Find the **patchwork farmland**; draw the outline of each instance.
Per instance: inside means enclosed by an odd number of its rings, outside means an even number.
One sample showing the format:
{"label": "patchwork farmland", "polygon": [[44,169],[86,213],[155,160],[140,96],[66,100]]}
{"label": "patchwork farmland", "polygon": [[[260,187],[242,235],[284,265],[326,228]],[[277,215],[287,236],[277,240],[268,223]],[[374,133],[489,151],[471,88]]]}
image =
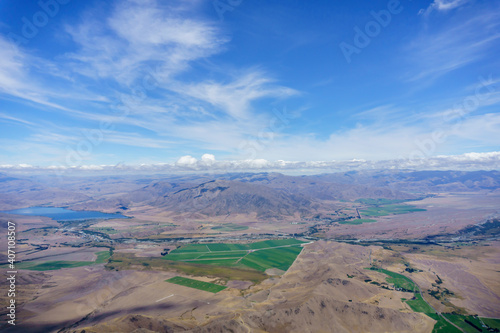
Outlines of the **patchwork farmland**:
{"label": "patchwork farmland", "polygon": [[166,260],[177,261],[181,261],[189,263],[235,267],[242,268],[249,268],[264,272],[270,268],[276,268],[285,271],[289,268],[301,251],[303,242],[295,239],[284,239],[280,240],[269,240],[246,244],[215,243],[211,244],[197,244],[187,245],[172,251],[163,258]]}
{"label": "patchwork farmland", "polygon": [[405,214],[415,212],[419,212],[426,211],[426,209],[416,208],[415,206],[404,204],[388,204],[386,205],[379,205],[372,207],[367,208],[360,211],[362,215],[366,216],[377,217],[391,215]]}
{"label": "patchwork farmland", "polygon": [[188,278],[177,276],[166,280],[166,282],[172,283],[191,288],[197,289],[214,293],[216,293],[223,290],[227,288],[226,286],[222,286],[217,284],[206,282]]}
{"label": "patchwork farmland", "polygon": [[[111,255],[109,250],[107,251],[100,251],[95,253],[96,257],[95,261],[79,261],[71,260],[43,261],[32,261],[20,262],[16,264],[19,269],[23,269],[37,271],[44,271],[57,270],[65,268],[72,268],[92,265],[106,263]],[[6,267],[5,265],[0,267]]]}

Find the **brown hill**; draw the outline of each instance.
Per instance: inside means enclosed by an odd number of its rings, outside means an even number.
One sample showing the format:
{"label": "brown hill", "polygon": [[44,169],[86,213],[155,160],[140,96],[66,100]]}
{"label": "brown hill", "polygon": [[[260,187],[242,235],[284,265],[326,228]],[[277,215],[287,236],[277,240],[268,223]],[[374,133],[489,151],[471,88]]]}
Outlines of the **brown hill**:
{"label": "brown hill", "polygon": [[88,200],[92,198],[84,194],[78,193],[61,188],[40,183],[30,179],[10,177],[0,173],[0,210],[6,210],[39,205],[45,205],[62,206]]}
{"label": "brown hill", "polygon": [[375,170],[377,171],[353,171],[342,173],[338,173],[309,176],[307,178],[313,181],[324,182],[333,182],[351,185],[362,185],[372,187],[381,187],[388,188],[399,191],[417,192],[421,193],[438,192],[459,192],[482,191],[491,191],[500,189],[500,171],[490,171],[406,171]]}
{"label": "brown hill", "polygon": [[[134,200],[148,198],[145,203],[171,211],[181,213],[198,213],[210,216],[216,216],[236,214],[247,214],[256,213],[259,218],[290,216],[296,213],[303,214],[309,214],[315,205],[309,200],[303,196],[291,194],[265,186],[234,181],[222,180],[214,180],[190,187],[175,186],[171,184],[157,183],[145,188],[141,191],[133,191]],[[160,191],[153,191],[160,188]]]}
{"label": "brown hill", "polygon": [[294,194],[267,186],[227,180],[210,180],[199,184],[158,181],[123,195],[113,196],[90,201],[71,207],[77,209],[93,209],[109,211],[125,211],[132,207],[152,206],[175,215],[185,214],[199,218],[204,217],[225,216],[241,214],[256,214],[258,219],[275,218],[280,218],[284,216],[292,216],[297,213],[301,215],[310,215],[319,206],[301,194]]}
{"label": "brown hill", "polygon": [[258,174],[242,174],[237,177],[233,176],[232,178],[244,182],[264,185],[273,188],[283,190],[289,193],[300,193],[311,198],[323,200],[354,200],[362,198],[408,199],[414,199],[418,196],[387,187],[377,186],[382,184],[363,185],[358,183],[334,182],[327,178],[323,179],[318,177],[300,176],[288,176],[277,173],[260,173]]}

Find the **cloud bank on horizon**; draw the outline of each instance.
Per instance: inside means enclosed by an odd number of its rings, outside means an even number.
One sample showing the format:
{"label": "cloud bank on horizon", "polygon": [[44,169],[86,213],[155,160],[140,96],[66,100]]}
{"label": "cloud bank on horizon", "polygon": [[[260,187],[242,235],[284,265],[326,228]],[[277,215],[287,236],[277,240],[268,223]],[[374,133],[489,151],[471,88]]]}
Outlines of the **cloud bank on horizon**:
{"label": "cloud bank on horizon", "polygon": [[258,159],[225,161],[217,161],[213,155],[205,154],[199,159],[188,155],[180,158],[176,162],[172,163],[129,165],[124,164],[110,165],[52,166],[42,167],[25,164],[17,165],[0,165],[0,173],[29,174],[37,173],[61,175],[83,174],[125,174],[156,173],[215,173],[219,174],[237,172],[278,172],[288,174],[315,174],[329,172],[342,172],[356,170],[390,170],[394,171],[415,170],[455,170],[472,171],[483,170],[487,171],[497,170],[500,163],[500,152],[490,152],[488,153],[470,153],[453,156],[439,156],[423,159],[403,159],[370,161],[353,159],[349,161],[309,161],[305,162],[280,160],[276,161],[268,161],[264,159]]}
{"label": "cloud bank on horizon", "polygon": [[482,0],[386,1],[362,1],[346,4],[331,2],[304,3],[281,0],[228,2],[226,7],[216,6],[217,2],[197,0],[164,2],[152,0],[96,1],[43,0],[39,2],[7,0],[0,3],[0,170],[160,170],[164,171],[215,170],[301,170],[371,168],[499,169],[500,134],[500,3]]}

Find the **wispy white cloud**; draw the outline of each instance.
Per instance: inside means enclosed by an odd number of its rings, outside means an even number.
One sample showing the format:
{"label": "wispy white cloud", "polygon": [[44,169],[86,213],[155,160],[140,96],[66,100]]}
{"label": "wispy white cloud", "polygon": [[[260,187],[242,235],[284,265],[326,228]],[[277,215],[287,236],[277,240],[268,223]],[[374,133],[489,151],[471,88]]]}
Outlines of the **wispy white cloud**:
{"label": "wispy white cloud", "polygon": [[420,126],[405,126],[399,122],[379,123],[365,125],[359,124],[353,128],[335,132],[325,139],[319,138],[315,135],[289,135],[276,138],[261,150],[257,152],[256,156],[270,160],[273,156],[279,156],[284,159],[291,160],[319,160],[328,159],[343,160],[355,158],[359,159],[376,160],[389,159],[395,156],[403,156],[414,148],[416,139],[426,137],[427,130]]}
{"label": "wispy white cloud", "polygon": [[[266,115],[254,115],[253,103],[262,98],[284,98],[296,94],[295,90],[280,85],[263,70],[253,69],[241,70],[241,74],[231,73],[221,74],[219,80],[189,80],[178,78],[178,74],[189,72],[191,65],[223,51],[228,39],[215,23],[192,14],[201,5],[200,1],[176,1],[165,3],[154,1],[130,1],[116,2],[109,16],[103,19],[88,12],[80,23],[65,28],[75,46],[76,50],[58,57],[56,63],[41,59],[27,53],[5,40],[0,38],[0,56],[3,60],[0,64],[0,92],[23,99],[28,103],[36,103],[46,111],[61,113],[65,119],[72,118],[86,123],[80,128],[68,128],[51,124],[45,128],[40,127],[33,129],[33,133],[25,138],[25,143],[63,144],[71,145],[83,140],[79,133],[92,123],[97,129],[102,121],[113,124],[114,130],[104,132],[102,142],[148,148],[171,148],[173,141],[190,143],[193,147],[234,150],[246,135],[256,135],[269,119]],[[9,115],[4,121],[30,122],[20,116]],[[144,80],[146,76],[152,87],[146,88]],[[57,78],[58,85],[46,84]]]}
{"label": "wispy white cloud", "polygon": [[431,157],[452,152],[474,151],[479,147],[500,148],[500,137],[494,133],[500,133],[499,115],[494,108],[500,104],[500,88],[492,77],[477,83],[468,94],[449,102],[453,107],[445,109],[439,106],[433,107],[419,113],[408,107],[391,105],[383,105],[355,114],[352,118],[357,124],[342,130],[335,131],[325,139],[313,134],[291,134],[277,135],[270,141],[256,139],[244,149],[243,157],[252,153],[256,157],[267,159],[278,157],[289,160],[300,160],[347,159],[354,158],[370,160],[392,159],[396,156],[406,157],[411,156],[420,156]]}
{"label": "wispy white cloud", "polygon": [[152,137],[145,137],[137,133],[123,132],[108,132],[103,135],[103,142],[109,142],[119,144],[127,146],[132,146],[144,148],[166,148],[174,146],[176,142],[169,140],[150,138]]}
{"label": "wispy white cloud", "polygon": [[295,90],[290,88],[275,85],[272,79],[267,76],[261,71],[253,70],[242,74],[234,80],[228,83],[210,82],[206,82],[184,85],[180,85],[176,88],[178,92],[183,92],[190,96],[206,102],[224,111],[233,118],[249,118],[249,114],[251,102],[264,97],[272,97],[283,98],[299,93]]}
{"label": "wispy white cloud", "polygon": [[423,31],[419,37],[410,44],[406,51],[414,69],[409,74],[409,81],[422,80],[429,81],[482,59],[489,55],[488,51],[500,38],[500,12],[497,7],[476,9],[468,13],[462,13],[462,16],[448,20],[439,28],[429,28]]}
{"label": "wispy white cloud", "polygon": [[149,136],[145,136],[139,133],[134,132],[118,131],[111,129],[98,130],[94,128],[75,127],[55,126],[49,128],[45,128],[35,133],[25,140],[28,142],[35,142],[53,145],[59,144],[63,147],[67,146],[71,147],[72,145],[76,146],[80,143],[89,144],[96,147],[104,143],[113,143],[131,147],[152,148],[166,148],[171,147],[178,142],[161,138],[156,138]]}
{"label": "wispy white cloud", "polygon": [[500,136],[497,134],[500,133],[500,113],[488,113],[481,115],[476,115],[468,117],[461,122],[451,134],[464,142],[468,142],[468,145],[475,146],[473,145],[496,146],[500,147]]}
{"label": "wispy white cloud", "polygon": [[[424,114],[393,102],[357,114],[349,119],[359,124],[321,135],[295,133],[299,126],[283,132],[269,128],[275,117],[271,111],[275,102],[301,93],[282,84],[268,70],[254,66],[228,71],[210,67],[209,72],[197,71],[194,76],[190,70],[223,52],[229,39],[221,30],[222,26],[192,13],[202,1],[128,1],[116,2],[108,16],[95,16],[90,12],[74,25],[65,29],[74,44],[73,51],[57,57],[57,61],[43,60],[0,38],[0,94],[38,104],[45,111],[58,112],[57,124],[29,119],[2,109],[0,121],[28,125],[31,132],[20,142],[9,141],[13,146],[8,162],[23,161],[34,164],[46,154],[44,165],[58,159],[64,161],[68,147],[73,148],[85,139],[81,131],[99,128],[100,122],[113,123],[113,129],[102,132],[102,144],[149,148],[163,150],[182,145],[182,153],[221,150],[235,160],[246,160],[246,164],[232,161],[229,166],[242,165],[249,168],[266,168],[270,160],[278,158],[294,161],[320,161],[362,159],[373,161],[388,160],[400,155],[404,156],[415,149],[415,141],[427,139],[434,129],[448,125],[439,119],[444,112],[441,108]],[[413,60],[409,81],[428,81],[482,59],[488,52],[490,46],[500,38],[500,12],[480,10],[458,20],[447,21],[438,28],[426,30],[407,50]],[[462,151],[456,148],[468,139],[471,144],[497,146],[498,115],[484,112],[461,121],[465,128],[451,135],[433,154]],[[176,167],[184,166],[197,169],[201,165],[223,163],[207,157],[203,159],[186,158],[177,162]],[[432,10],[449,11],[467,2],[435,0]],[[273,99],[268,109],[257,109],[258,101]],[[247,142],[256,143],[252,148],[256,158],[248,158]],[[500,101],[497,94],[481,105],[493,105]],[[155,86],[146,90],[143,80],[147,76]],[[98,163],[97,156],[86,156],[86,163]],[[291,165],[283,161],[270,166]],[[310,162],[317,166],[327,162]]]}
{"label": "wispy white cloud", "polygon": [[0,89],[5,92],[11,91],[15,91],[21,87],[21,83],[19,79],[24,77],[24,65],[25,57],[14,44],[5,39],[0,36],[0,47],[2,59],[0,63]]}
{"label": "wispy white cloud", "polygon": [[[75,103],[75,101],[106,101],[105,97],[91,93],[87,90],[80,88],[71,91],[58,89],[53,87],[47,83],[47,77],[44,77],[44,73],[47,74],[50,69],[58,68],[55,64],[41,59],[28,53],[13,42],[6,39],[0,36],[0,72],[0,94],[10,99],[17,99],[41,109],[67,113],[79,113],[70,106],[65,105],[65,102]],[[59,77],[57,70],[53,70],[48,74],[52,84],[55,83],[51,79]]]}
{"label": "wispy white cloud", "polygon": [[79,47],[79,51],[66,55],[78,63],[77,69],[81,74],[94,78],[112,78],[123,84],[132,84],[147,69],[155,67],[155,79],[161,82],[169,80],[176,74],[186,70],[191,62],[214,54],[220,51],[222,46],[227,40],[213,23],[197,19],[189,19],[185,13],[186,8],[179,6],[174,6],[178,1],[166,6],[156,1],[149,1],[145,3],[134,1],[117,2],[112,14],[103,22],[91,17],[92,13],[88,13],[83,23],[75,26],[68,26],[67,31]]}
{"label": "wispy white cloud", "polygon": [[16,117],[8,115],[4,113],[0,113],[0,121],[6,121],[11,122],[18,123],[30,126],[36,126],[36,124],[30,121]]}
{"label": "wispy white cloud", "polygon": [[61,106],[50,102],[46,99],[45,90],[35,83],[30,79],[29,70],[30,56],[23,53],[15,44],[0,36],[0,59],[3,59],[0,62],[0,93],[24,99],[50,107],[61,108]]}
{"label": "wispy white cloud", "polygon": [[435,10],[440,11],[448,11],[463,5],[471,1],[472,0],[434,0],[425,10],[423,9],[420,10],[419,14],[423,15],[427,15],[431,13],[431,12]]}

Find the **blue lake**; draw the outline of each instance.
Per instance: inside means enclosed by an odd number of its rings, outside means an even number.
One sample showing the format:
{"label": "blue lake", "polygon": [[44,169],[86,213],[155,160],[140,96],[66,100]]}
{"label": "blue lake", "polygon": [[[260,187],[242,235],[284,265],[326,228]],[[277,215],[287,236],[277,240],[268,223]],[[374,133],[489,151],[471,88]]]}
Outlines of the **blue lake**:
{"label": "blue lake", "polygon": [[115,213],[105,213],[94,211],[76,211],[64,208],[48,207],[32,207],[28,208],[25,208],[7,211],[2,211],[2,213],[21,215],[36,216],[42,216],[51,218],[57,221],[72,221],[92,219],[101,219],[124,218],[128,218],[128,217]]}

